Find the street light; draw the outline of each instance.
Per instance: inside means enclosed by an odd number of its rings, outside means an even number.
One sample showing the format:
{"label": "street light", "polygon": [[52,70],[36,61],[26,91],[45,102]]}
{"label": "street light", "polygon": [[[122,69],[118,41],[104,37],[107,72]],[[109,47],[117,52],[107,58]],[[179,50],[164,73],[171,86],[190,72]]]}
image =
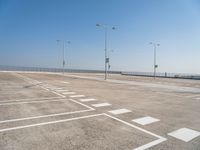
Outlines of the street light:
{"label": "street light", "polygon": [[[107,78],[107,72],[108,68],[109,58],[107,56],[107,31],[110,27],[106,25],[102,24],[96,24],[97,27],[102,27],[104,29],[105,35],[105,81]],[[115,27],[111,27],[112,30],[115,30],[117,28]]]}
{"label": "street light", "polygon": [[62,40],[64,41],[60,40],[56,40],[59,45],[59,42],[63,42],[62,54],[63,58],[62,64],[63,70],[63,74],[64,76],[65,68],[65,50],[66,44],[70,44],[72,42],[68,41]]}
{"label": "street light", "polygon": [[160,47],[160,44],[151,42],[148,44],[153,45],[154,49],[154,80],[156,77],[156,70],[158,67],[158,65],[156,63],[156,50],[159,45]]}

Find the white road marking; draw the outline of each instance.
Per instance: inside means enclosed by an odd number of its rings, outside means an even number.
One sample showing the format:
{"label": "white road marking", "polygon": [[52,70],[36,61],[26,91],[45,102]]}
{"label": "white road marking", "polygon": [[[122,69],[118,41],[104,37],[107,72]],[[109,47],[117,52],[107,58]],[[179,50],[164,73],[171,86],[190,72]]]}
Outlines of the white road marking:
{"label": "white road marking", "polygon": [[65,95],[77,94],[74,92],[64,92],[66,93],[61,93]]}
{"label": "white road marking", "polygon": [[95,109],[87,105],[77,101],[72,99],[69,99],[69,100],[81,105],[86,107],[87,108],[92,109],[90,110],[95,110]]}
{"label": "white road marking", "polygon": [[92,104],[92,106],[97,107],[98,107],[111,106],[111,104],[107,103],[100,103],[96,104]]}
{"label": "white road marking", "polygon": [[200,132],[196,131],[186,128],[183,128],[179,129],[170,133],[167,134],[169,135],[183,141],[188,142],[197,137],[200,135]]}
{"label": "white road marking", "polygon": [[0,129],[0,133],[3,132],[15,130],[27,128],[33,127],[46,125],[59,123],[71,121],[80,119],[94,117],[99,116],[104,114],[94,114],[96,115],[92,115],[80,117],[73,118],[60,120],[47,122],[40,123],[28,125],[23,126],[19,126],[11,128]]}
{"label": "white road marking", "polygon": [[159,139],[146,144],[132,150],[143,150],[148,149],[163,142],[167,140],[168,139],[161,137],[163,138],[159,138]]}
{"label": "white road marking", "polygon": [[198,94],[199,95],[195,94],[197,95],[189,95],[185,97],[192,98],[199,97],[200,95]]}
{"label": "white road marking", "polygon": [[85,102],[96,101],[96,99],[91,98],[89,99],[80,99],[81,102]]}
{"label": "white road marking", "polygon": [[44,115],[40,116],[28,117],[24,118],[12,119],[0,121],[0,125],[2,123],[14,122],[27,120],[36,119],[43,118],[52,117],[66,115],[80,113],[91,111],[93,110],[89,109],[86,109],[88,110],[83,110],[71,112],[67,112],[54,114]]}
{"label": "white road marking", "polygon": [[14,102],[26,101],[33,100],[43,100],[48,99],[46,100],[55,99],[62,98],[60,96],[58,97],[53,97],[47,98],[49,97],[44,98],[46,97],[40,98],[30,98],[22,99],[12,100],[8,100],[0,101],[0,103]]}
{"label": "white road marking", "polygon": [[85,95],[73,95],[69,97],[73,98],[76,98],[85,97]]}
{"label": "white road marking", "polygon": [[117,109],[115,110],[110,111],[108,112],[115,115],[127,113],[131,112],[131,110],[125,109]]}
{"label": "white road marking", "polygon": [[61,83],[69,84],[69,82],[63,82]]}
{"label": "white road marking", "polygon": [[132,120],[132,121],[137,123],[141,125],[145,125],[149,124],[160,121],[161,120],[148,116],[146,117],[144,117]]}
{"label": "white road marking", "polygon": [[52,90],[62,90],[64,88],[52,88]]}
{"label": "white road marking", "polygon": [[60,120],[47,122],[40,123],[28,125],[23,126],[19,126],[11,128],[8,128],[0,129],[0,134],[1,132],[5,132],[9,131],[22,129],[27,128],[39,126],[42,126],[52,124],[67,122],[81,119],[90,118],[94,117],[103,116],[103,115],[109,117],[122,123],[136,129],[141,131],[147,134],[149,134],[157,138],[159,138],[159,139],[146,144],[141,146],[134,149],[132,150],[144,150],[146,149],[154,146],[161,143],[162,142],[166,141],[167,139],[158,135],[155,134],[139,127],[133,125],[129,123],[114,117],[104,113],[102,114],[97,114],[86,116],[79,117],[67,119]]}
{"label": "white road marking", "polygon": [[200,97],[196,97],[198,98],[194,98],[198,100],[200,99]]}
{"label": "white road marking", "polygon": [[70,90],[55,90],[58,92],[68,92]]}
{"label": "white road marking", "polygon": [[52,102],[63,101],[67,101],[64,99],[59,99],[55,100],[47,100],[39,101],[41,100],[33,101],[19,102],[5,103],[0,104],[0,106],[9,105],[16,105],[23,104],[36,103],[43,103]]}
{"label": "white road marking", "polygon": [[167,140],[167,139],[163,137],[158,135],[146,130],[134,125],[120,119],[104,113],[104,115],[109,117],[120,122],[125,124],[136,129],[148,134],[153,136],[159,139],[154,141],[153,141],[144,145],[138,147],[132,150],[144,150],[159,144]]}
{"label": "white road marking", "polygon": [[95,110],[95,109],[91,107],[76,101],[72,99],[68,99],[73,102],[81,105],[89,109],[76,111],[70,112],[66,112],[54,114],[45,115],[37,116],[22,118],[12,119],[0,121],[0,124],[3,123],[13,122],[26,120],[37,119],[41,118],[52,117],[66,115],[78,113],[81,113]]}
{"label": "white road marking", "polygon": [[[63,98],[65,98],[65,96],[60,94],[61,93],[54,92],[56,91],[50,91],[53,93]],[[43,88],[42,86],[41,88]]]}
{"label": "white road marking", "polygon": [[58,88],[57,87],[49,85],[43,85],[44,87],[52,89],[54,88]]}

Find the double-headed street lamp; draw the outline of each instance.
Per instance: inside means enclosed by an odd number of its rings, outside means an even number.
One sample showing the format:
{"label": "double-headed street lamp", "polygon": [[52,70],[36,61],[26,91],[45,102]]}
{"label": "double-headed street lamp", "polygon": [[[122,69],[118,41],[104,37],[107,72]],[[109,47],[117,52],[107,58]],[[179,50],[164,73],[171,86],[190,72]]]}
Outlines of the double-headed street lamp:
{"label": "double-headed street lamp", "polygon": [[[105,35],[105,81],[107,78],[107,74],[108,68],[109,58],[107,56],[107,31],[110,27],[111,26],[109,26],[102,24],[96,24],[97,27],[102,27],[104,29]],[[115,28],[117,27],[111,27],[112,31],[113,30],[117,29]]]}
{"label": "double-headed street lamp", "polygon": [[59,45],[59,42],[63,42],[62,54],[63,58],[62,64],[63,70],[63,74],[64,76],[65,68],[65,50],[66,44],[70,44],[72,42],[68,41],[62,40],[64,41],[60,40],[56,40]]}
{"label": "double-headed street lamp", "polygon": [[160,47],[160,44],[156,43],[150,42],[151,46],[152,44],[154,48],[154,80],[156,77],[156,70],[158,67],[158,65],[156,63],[156,50],[159,45]]}

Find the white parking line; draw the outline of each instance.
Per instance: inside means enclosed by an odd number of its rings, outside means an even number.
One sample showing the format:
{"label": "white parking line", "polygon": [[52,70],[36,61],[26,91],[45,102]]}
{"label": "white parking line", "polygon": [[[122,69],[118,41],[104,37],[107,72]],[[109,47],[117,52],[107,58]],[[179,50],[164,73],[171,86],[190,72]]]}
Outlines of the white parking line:
{"label": "white parking line", "polygon": [[53,114],[38,116],[24,118],[14,119],[0,121],[0,125],[2,123],[14,122],[28,120],[37,119],[50,117],[54,117],[59,116],[72,114],[81,113],[85,112],[92,111],[91,109],[86,109],[88,110],[83,110],[70,112],[66,112],[62,113]]}
{"label": "white parking line", "polygon": [[68,92],[70,90],[55,90],[58,92]]}
{"label": "white parking line", "polygon": [[188,142],[197,137],[200,136],[200,132],[196,131],[186,128],[183,128],[179,129],[170,133],[167,134],[169,135],[183,141]]}
{"label": "white parking line", "polygon": [[53,90],[62,90],[64,88],[50,88]]}
{"label": "white parking line", "polygon": [[77,94],[74,92],[66,92],[61,94],[68,95]]}
{"label": "white parking line", "polygon": [[111,104],[107,103],[100,103],[96,104],[92,104],[92,106],[96,107],[100,107],[111,106]]}
{"label": "white parking line", "polygon": [[43,85],[44,87],[49,88],[57,88],[55,86],[47,85]]}
{"label": "white parking line", "polygon": [[146,117],[139,118],[132,120],[132,121],[137,123],[141,125],[146,125],[156,122],[160,121],[161,120],[148,116]]}
{"label": "white parking line", "polygon": [[[65,96],[60,94],[60,93],[55,92],[57,91],[50,91],[53,93],[60,96],[60,97],[65,98]],[[42,87],[41,86],[41,88],[42,88]]]}
{"label": "white parking line", "polygon": [[195,94],[197,95],[188,95],[185,97],[192,98],[199,97],[200,95],[198,94],[199,95]]}
{"label": "white parking line", "polygon": [[43,100],[47,99],[48,100],[53,99],[57,99],[62,98],[60,96],[58,97],[51,97],[47,98],[49,97],[37,98],[28,98],[24,99],[10,100],[6,100],[0,101],[0,103],[14,102],[26,101],[33,100]]}
{"label": "white parking line", "polygon": [[55,100],[45,100],[39,101],[41,100],[33,101],[19,102],[5,103],[0,104],[0,106],[9,105],[16,105],[23,104],[36,103],[43,103],[52,102],[63,101],[67,101],[64,99],[59,99]]}
{"label": "white parking line", "polygon": [[63,82],[61,83],[69,84],[69,82]]}
{"label": "white parking line", "polygon": [[109,117],[122,123],[126,125],[136,129],[145,133],[153,136],[159,139],[156,140],[151,142],[144,145],[138,147],[132,150],[143,150],[147,149],[167,140],[166,138],[162,137],[151,132],[136,126],[122,120],[114,117],[104,113],[102,114],[97,114],[86,116],[79,117],[67,119],[60,120],[47,122],[40,123],[28,125],[23,126],[19,126],[11,128],[8,128],[0,129],[0,134],[1,132],[5,132],[9,131],[22,129],[27,128],[39,126],[42,126],[52,124],[61,123],[71,121],[82,119],[96,117],[105,115],[103,116],[105,116]]}
{"label": "white parking line", "polygon": [[134,125],[122,120],[117,118],[104,113],[104,115],[109,116],[107,117],[113,118],[113,119],[125,124],[134,128],[148,134],[158,138],[160,138],[156,140],[144,145],[138,147],[132,150],[144,150],[159,144],[167,140],[167,139],[151,132],[146,130]]}
{"label": "white parking line", "polygon": [[69,97],[73,98],[76,98],[85,97],[85,95],[73,95]]}
{"label": "white parking line", "polygon": [[131,112],[131,110],[125,109],[117,109],[115,110],[110,111],[108,112],[115,115],[127,113]]}
{"label": "white parking line", "polygon": [[66,115],[80,113],[91,111],[95,110],[95,109],[91,107],[81,103],[72,99],[68,99],[71,101],[78,104],[83,106],[89,109],[84,110],[86,109],[77,111],[70,112],[66,112],[54,114],[45,115],[37,116],[23,118],[11,119],[0,121],[0,124],[3,123],[13,122],[26,120],[37,119],[41,118],[52,117]]}
{"label": "white parking line", "polygon": [[81,102],[85,102],[96,101],[96,99],[91,98],[89,99],[80,99]]}
{"label": "white parking line", "polygon": [[19,126],[11,128],[0,129],[0,132],[3,132],[15,130],[27,128],[31,127],[40,126],[51,124],[61,123],[64,122],[76,120],[80,119],[93,117],[103,115],[101,114],[96,114],[94,115],[86,116],[73,118],[60,120],[54,121],[46,122],[35,124],[27,125],[23,126]]}
{"label": "white parking line", "polygon": [[162,137],[157,140],[151,142],[147,144],[146,144],[132,150],[145,150],[150,148],[163,142],[167,140],[168,139]]}

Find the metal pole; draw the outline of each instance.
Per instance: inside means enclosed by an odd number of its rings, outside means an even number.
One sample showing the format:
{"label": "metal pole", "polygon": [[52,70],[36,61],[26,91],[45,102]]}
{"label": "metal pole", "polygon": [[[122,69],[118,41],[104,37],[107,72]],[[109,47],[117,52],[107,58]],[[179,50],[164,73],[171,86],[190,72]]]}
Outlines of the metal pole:
{"label": "metal pole", "polygon": [[[107,56],[107,32],[108,26],[106,25],[96,24],[97,27],[102,27],[104,29],[105,33],[105,80],[107,80],[108,66],[109,58]],[[113,27],[111,28],[114,30],[117,28]]]}
{"label": "metal pole", "polygon": [[110,73],[110,66],[111,68],[110,62],[111,56],[111,52],[113,52],[113,50],[109,51],[108,49],[107,52],[107,56],[109,60],[107,67],[108,67],[108,77]]}
{"label": "metal pole", "polygon": [[63,41],[63,74],[64,76],[65,63],[65,56],[64,58],[65,52],[65,41]]}
{"label": "metal pole", "polygon": [[105,27],[105,80],[107,80],[107,27]]}
{"label": "metal pole", "polygon": [[154,44],[154,80],[156,77],[156,44]]}

